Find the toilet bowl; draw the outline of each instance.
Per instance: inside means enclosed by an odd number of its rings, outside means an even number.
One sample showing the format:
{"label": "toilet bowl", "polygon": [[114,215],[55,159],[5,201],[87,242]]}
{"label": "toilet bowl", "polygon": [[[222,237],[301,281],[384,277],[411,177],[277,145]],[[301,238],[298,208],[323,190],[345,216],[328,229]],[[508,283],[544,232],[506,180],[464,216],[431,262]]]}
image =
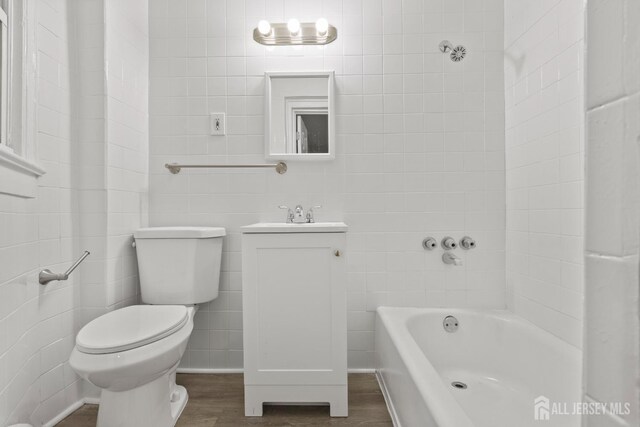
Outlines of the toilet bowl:
{"label": "toilet bowl", "polygon": [[188,401],[187,390],[175,382],[177,368],[184,353],[193,328],[193,321],[198,304],[214,300],[218,294],[222,244],[224,228],[198,227],[163,227],[140,229],[135,234],[141,289],[141,300],[146,305],[134,305],[115,310],[96,318],[81,329],[76,338],[76,343],[69,360],[70,365],[79,376],[102,389],[97,423],[99,427],[173,427]]}
{"label": "toilet bowl", "polygon": [[86,325],[79,333],[69,363],[78,375],[102,389],[98,422],[98,426],[173,426],[187,403],[188,395],[185,388],[175,384],[175,373],[193,328],[194,307],[139,305],[116,310],[100,317]]}

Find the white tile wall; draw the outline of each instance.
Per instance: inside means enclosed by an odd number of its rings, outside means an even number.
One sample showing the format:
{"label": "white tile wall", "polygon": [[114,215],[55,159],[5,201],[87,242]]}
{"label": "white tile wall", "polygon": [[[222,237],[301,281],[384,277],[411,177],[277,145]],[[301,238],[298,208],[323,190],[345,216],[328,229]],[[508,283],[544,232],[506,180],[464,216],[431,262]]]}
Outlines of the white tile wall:
{"label": "white tile wall", "polygon": [[70,11],[68,1],[35,1],[35,16],[28,17],[36,35],[38,81],[37,96],[37,143],[38,161],[48,172],[39,181],[37,199],[27,199],[0,194],[0,425],[8,425],[18,421],[29,421],[39,425],[81,397],[81,386],[67,364],[68,355],[74,343],[74,319],[80,305],[77,296],[77,276],[71,277],[69,281],[51,284],[45,288],[37,283],[37,271],[46,267],[55,271],[65,269],[80,252],[78,237],[76,192],[74,188],[71,169],[73,147],[72,132],[71,82],[75,75],[70,63],[70,47],[73,42],[73,33],[70,29]]}
{"label": "white tile wall", "polygon": [[585,380],[584,388],[585,400],[595,402],[630,402],[632,413],[620,416],[585,417],[585,426],[637,426],[640,422],[640,340],[639,301],[640,195],[639,189],[640,93],[640,34],[637,23],[640,19],[640,3],[631,0],[617,1],[590,0],[587,9],[587,137],[586,267]]}
{"label": "white tile wall", "polygon": [[105,2],[105,64],[107,77],[106,82],[106,129],[107,247],[107,303],[110,308],[137,303],[139,291],[135,250],[132,246],[132,231],[147,225],[148,158],[149,41],[149,27],[148,0],[110,0]]}
{"label": "white tile wall", "polygon": [[[50,421],[85,396],[96,392],[79,381],[68,365],[68,358],[74,344],[76,332],[85,322],[106,310],[137,300],[137,283],[133,250],[125,244],[133,230],[146,222],[146,205],[148,150],[147,120],[148,56],[147,0],[120,2],[110,1],[106,14],[104,0],[36,0],[36,14],[29,17],[36,25],[38,96],[37,160],[48,172],[40,179],[37,199],[23,199],[0,194],[0,425],[29,421],[38,426]],[[86,248],[93,253],[66,282],[54,282],[45,288],[37,284],[37,272],[44,267],[63,271]],[[105,63],[111,64],[110,79],[105,79]],[[105,26],[105,15],[111,20]]]}
{"label": "white tile wall", "polygon": [[[150,3],[151,65],[150,120],[150,225],[217,225],[227,227],[220,297],[199,311],[183,368],[236,368],[242,365],[240,226],[259,221],[281,221],[285,219],[277,204],[323,205],[317,220],[345,220],[350,226],[348,237],[349,367],[372,368],[374,310],[378,305],[504,307],[505,180],[504,167],[503,1],[419,0],[344,0],[302,1],[274,0],[155,0]],[[282,177],[270,171],[185,171],[173,176],[162,166],[168,162],[263,162],[263,73],[268,70],[308,70],[327,69],[336,70],[338,159],[329,163],[289,163],[289,172]],[[251,40],[252,29],[262,17],[282,22],[293,16],[308,22],[324,15],[340,31],[338,41],[324,48],[316,47],[266,49]],[[441,250],[425,253],[420,241],[429,234],[439,239],[448,234],[460,239],[466,233],[478,240],[478,250],[459,253],[466,265],[460,268],[447,267],[440,261]],[[462,63],[453,63],[438,51],[438,43],[444,39],[467,46],[468,56]],[[227,112],[227,137],[208,136],[208,112]]]}
{"label": "white tile wall", "polygon": [[[133,231],[147,223],[148,159],[148,99],[149,69],[148,0],[118,1],[91,0],[77,3],[79,10],[78,31],[80,42],[77,55],[80,69],[79,100],[79,138],[82,142],[79,165],[81,180],[78,184],[81,188],[80,209],[82,221],[82,241],[84,246],[92,249],[92,257],[87,261],[83,271],[81,292],[83,305],[83,315],[79,322],[79,327],[107,311],[138,302],[139,290],[135,252],[131,245]],[[85,382],[85,395],[97,396],[98,390]]]}
{"label": "white tile wall", "polygon": [[581,347],[583,308],[583,252],[584,112],[583,80],[584,20],[584,0],[565,0],[546,2],[535,0],[505,1],[505,68],[507,223],[506,261],[508,306],[511,310],[577,347]]}

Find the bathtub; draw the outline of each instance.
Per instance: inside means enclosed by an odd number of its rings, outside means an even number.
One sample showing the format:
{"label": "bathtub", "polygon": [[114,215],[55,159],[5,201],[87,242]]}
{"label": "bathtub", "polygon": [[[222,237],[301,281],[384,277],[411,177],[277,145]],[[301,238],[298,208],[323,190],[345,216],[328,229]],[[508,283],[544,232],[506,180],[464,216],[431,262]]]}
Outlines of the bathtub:
{"label": "bathtub", "polygon": [[[580,427],[580,415],[572,415],[574,402],[580,402],[581,351],[507,311],[399,308],[383,307],[377,309],[375,344],[377,375],[396,427],[523,427],[533,426]],[[549,421],[536,421],[534,417],[534,400],[541,396],[548,398],[550,403],[539,400],[538,404],[550,408]],[[451,315],[458,319],[458,329],[454,332],[446,332],[443,325],[444,318]],[[543,407],[538,409],[540,416],[545,416]]]}

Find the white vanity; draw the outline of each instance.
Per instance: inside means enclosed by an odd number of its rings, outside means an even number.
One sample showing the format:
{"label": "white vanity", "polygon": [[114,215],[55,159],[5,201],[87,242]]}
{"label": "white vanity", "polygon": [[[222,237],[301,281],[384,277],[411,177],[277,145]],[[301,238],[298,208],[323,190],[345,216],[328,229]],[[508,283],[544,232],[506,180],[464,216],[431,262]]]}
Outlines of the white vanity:
{"label": "white vanity", "polygon": [[245,416],[262,416],[264,403],[288,403],[329,404],[331,417],[347,416],[347,343],[345,250],[347,225],[341,222],[328,223],[261,223],[243,227],[242,246],[244,351]]}

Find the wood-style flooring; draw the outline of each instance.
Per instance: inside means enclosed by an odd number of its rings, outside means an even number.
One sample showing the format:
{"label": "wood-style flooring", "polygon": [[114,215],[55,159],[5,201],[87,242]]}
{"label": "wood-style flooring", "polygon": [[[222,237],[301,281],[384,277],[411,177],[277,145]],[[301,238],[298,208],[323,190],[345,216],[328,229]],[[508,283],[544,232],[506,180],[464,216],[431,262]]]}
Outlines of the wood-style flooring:
{"label": "wood-style flooring", "polygon": [[[263,417],[244,417],[243,375],[239,374],[221,374],[209,375],[179,374],[176,381],[187,388],[189,395],[189,401],[177,424],[178,427],[201,427],[274,426],[282,427],[287,426],[342,426],[391,427],[392,423],[375,376],[371,374],[349,374],[349,418],[330,418],[328,406],[273,406],[265,405]],[[57,425],[59,427],[95,427],[98,405],[84,405]]]}

